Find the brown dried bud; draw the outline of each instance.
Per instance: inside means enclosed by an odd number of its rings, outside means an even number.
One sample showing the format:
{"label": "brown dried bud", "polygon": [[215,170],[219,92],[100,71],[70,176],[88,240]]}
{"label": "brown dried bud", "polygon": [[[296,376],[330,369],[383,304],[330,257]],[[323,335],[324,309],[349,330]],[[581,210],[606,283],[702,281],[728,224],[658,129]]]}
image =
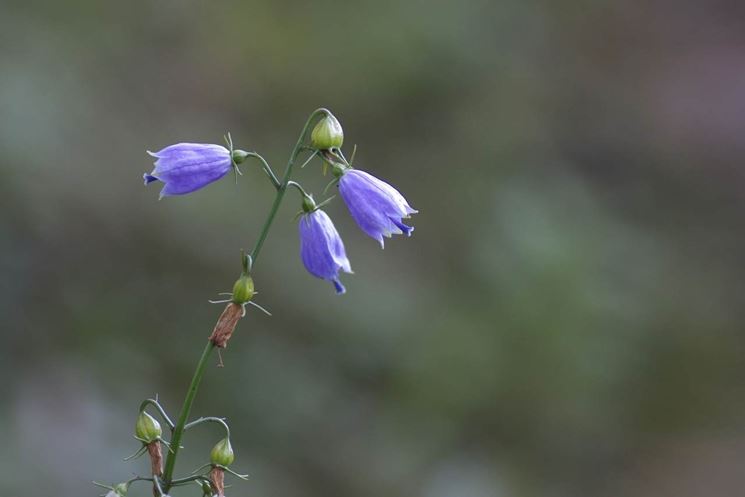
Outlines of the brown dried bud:
{"label": "brown dried bud", "polygon": [[[163,471],[162,466],[163,460],[160,440],[146,444],[151,463],[151,473],[155,479],[163,475]],[[154,497],[159,497],[160,493],[155,485],[153,485],[153,493]]]}
{"label": "brown dried bud", "polygon": [[215,491],[218,497],[224,497],[224,470],[218,467],[213,467],[210,473],[210,480]]}
{"label": "brown dried bud", "polygon": [[242,306],[231,302],[227,306],[219,318],[209,339],[217,348],[225,348],[238,322],[243,315],[243,310]]}
{"label": "brown dried bud", "polygon": [[163,459],[162,454],[161,445],[159,441],[155,441],[147,444],[148,455],[149,454],[151,462],[151,474],[157,476],[162,476],[163,471],[162,466]]}

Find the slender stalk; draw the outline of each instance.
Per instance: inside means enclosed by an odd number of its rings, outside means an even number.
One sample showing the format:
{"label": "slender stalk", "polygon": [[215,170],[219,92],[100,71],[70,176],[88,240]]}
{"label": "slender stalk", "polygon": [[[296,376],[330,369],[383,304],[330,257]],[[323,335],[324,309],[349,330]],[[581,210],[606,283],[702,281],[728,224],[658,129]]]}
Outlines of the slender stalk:
{"label": "slender stalk", "polygon": [[298,155],[304,149],[303,144],[309,128],[314,119],[321,114],[330,114],[329,110],[322,108],[318,108],[312,113],[307,120],[289,159],[282,179],[277,191],[276,196],[258,239],[252,251],[251,256],[254,263],[255,263],[270,229],[285,193],[292,174],[292,170]]}
{"label": "slender stalk", "polygon": [[166,423],[169,427],[169,429],[173,430],[175,426],[174,425],[163,408],[155,399],[146,399],[141,403],[140,408],[140,412],[144,412],[147,406],[150,405],[154,407],[158,411],[162,418]]}
{"label": "slender stalk", "polygon": [[279,181],[271,168],[268,163],[260,154],[253,152],[248,152],[246,157],[253,157],[258,159],[262,163],[262,167],[264,171],[267,175],[275,188],[275,189],[279,189],[280,185],[280,181]]}
{"label": "slender stalk", "polygon": [[227,424],[224,419],[216,417],[202,417],[198,419],[188,423],[184,426],[184,432],[200,424],[207,422],[211,422],[219,424],[222,426],[226,433],[226,437],[230,439],[230,430]]}
{"label": "slender stalk", "polygon": [[304,197],[308,197],[309,195],[300,184],[294,181],[288,181],[287,186],[291,186],[297,189],[300,194]]}
{"label": "slender stalk", "polygon": [[179,479],[174,479],[171,484],[171,486],[183,485],[190,482],[197,481],[201,481],[209,483],[210,482],[209,478],[203,475],[195,475]]}
{"label": "slender stalk", "polygon": [[193,376],[176,425],[173,432],[171,440],[171,449],[167,455],[163,477],[164,485],[164,489],[166,493],[170,490],[172,477],[176,460],[180,447],[181,440],[190,411],[198,390],[199,385],[204,374],[208,360],[215,346],[210,340],[203,351]]}
{"label": "slender stalk", "polygon": [[[172,431],[171,448],[167,456],[162,480],[164,493],[167,493],[174,484],[173,475],[177,456],[180,449],[180,445],[187,421],[208,361],[215,346],[210,340],[204,350],[198,362],[176,424]],[[269,213],[251,254],[251,261],[255,264],[282,201],[292,174],[293,167],[298,156],[304,148],[303,143],[311,124],[319,114],[331,114],[327,109],[318,108],[308,118],[288,161],[281,183],[276,188],[277,192]],[[263,161],[263,157],[251,154]]]}

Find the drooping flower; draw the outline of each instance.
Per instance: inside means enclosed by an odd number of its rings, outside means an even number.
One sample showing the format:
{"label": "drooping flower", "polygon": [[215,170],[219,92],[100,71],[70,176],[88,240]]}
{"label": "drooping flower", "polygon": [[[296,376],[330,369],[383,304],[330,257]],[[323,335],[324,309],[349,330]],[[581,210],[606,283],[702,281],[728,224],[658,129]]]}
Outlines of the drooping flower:
{"label": "drooping flower", "polygon": [[145,185],[155,181],[162,181],[165,185],[160,193],[160,197],[190,193],[224,177],[232,169],[231,152],[223,146],[211,144],[179,143],[165,148],[155,153],[147,152],[152,156],[156,158],[154,170],[149,174],[143,174]]}
{"label": "drooping flower", "polygon": [[387,183],[363,171],[350,168],[343,172],[339,180],[339,191],[352,216],[360,228],[384,247],[384,236],[390,238],[392,234],[405,234],[410,236],[414,228],[403,224],[402,220],[419,211],[412,208],[401,194],[393,187]]}
{"label": "drooping flower", "polygon": [[322,209],[316,209],[301,215],[299,223],[300,245],[301,258],[308,272],[317,277],[332,282],[338,294],[345,293],[345,289],[339,279],[339,270],[351,273],[351,267],[346,255],[344,245],[337,231],[328,215]]}

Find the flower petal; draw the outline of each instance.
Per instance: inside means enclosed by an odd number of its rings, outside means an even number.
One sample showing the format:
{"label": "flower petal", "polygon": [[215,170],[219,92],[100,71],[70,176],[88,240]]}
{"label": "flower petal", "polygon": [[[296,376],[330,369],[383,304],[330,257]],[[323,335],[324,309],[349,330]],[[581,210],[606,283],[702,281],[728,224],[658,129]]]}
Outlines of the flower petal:
{"label": "flower petal", "polygon": [[143,174],[144,184],[146,185],[150,183],[155,181],[159,181],[159,177],[158,179],[156,176],[149,174],[145,173]]}
{"label": "flower petal", "polygon": [[224,146],[213,144],[187,143],[178,143],[164,148],[157,152],[147,152],[152,156],[158,158],[169,158],[178,157],[190,154],[196,154],[200,156],[207,156],[211,155],[215,156],[229,154],[229,152]]}
{"label": "flower petal", "polygon": [[342,294],[346,293],[346,290],[342,283],[337,279],[333,279],[332,282],[336,290],[337,295],[338,294]]}
{"label": "flower petal", "polygon": [[308,272],[315,276],[333,282],[338,293],[344,293],[344,288],[338,278],[339,271],[351,272],[350,263],[346,255],[343,243],[331,220],[325,212],[319,209],[301,216],[299,224],[300,244],[301,259]]}
{"label": "flower petal", "polygon": [[394,234],[405,234],[410,235],[412,228],[402,223],[401,219],[417,212],[413,209],[399,192],[388,184],[363,171],[353,169],[346,172],[339,181],[339,191],[356,223],[367,234],[381,243],[381,247],[385,247],[383,237],[390,237]]}

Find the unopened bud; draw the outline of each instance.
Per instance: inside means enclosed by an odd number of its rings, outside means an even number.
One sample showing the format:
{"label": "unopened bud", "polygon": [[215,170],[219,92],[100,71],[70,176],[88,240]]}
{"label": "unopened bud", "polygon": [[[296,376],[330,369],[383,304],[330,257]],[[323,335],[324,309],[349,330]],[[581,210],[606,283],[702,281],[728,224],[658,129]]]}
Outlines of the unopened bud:
{"label": "unopened bud", "polygon": [[224,438],[215,445],[212,450],[210,456],[212,464],[218,465],[226,467],[233,463],[235,457],[229,438]]}
{"label": "unopened bud", "polygon": [[320,150],[325,150],[333,148],[338,148],[342,146],[344,137],[342,128],[339,122],[333,115],[327,114],[316,125],[312,131],[311,136],[311,144],[313,148]]}
{"label": "unopened bud", "polygon": [[135,430],[136,437],[146,443],[150,443],[159,439],[162,434],[162,430],[159,422],[147,413],[147,412],[142,411],[139,416],[136,423]]}
{"label": "unopened bud", "polygon": [[241,305],[250,301],[255,294],[254,287],[254,283],[251,277],[244,273],[234,284],[232,295],[232,301],[237,304]]}

